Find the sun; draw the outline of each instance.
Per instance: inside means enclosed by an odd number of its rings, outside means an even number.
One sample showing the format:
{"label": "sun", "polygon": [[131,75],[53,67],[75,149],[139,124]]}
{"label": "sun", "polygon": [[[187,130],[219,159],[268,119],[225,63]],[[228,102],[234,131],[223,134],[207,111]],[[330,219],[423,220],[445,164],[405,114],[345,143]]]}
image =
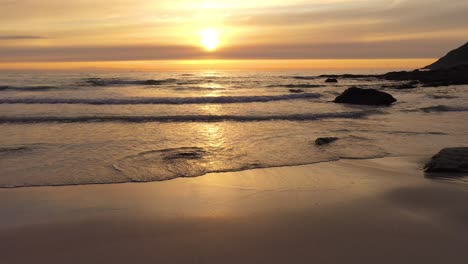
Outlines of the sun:
{"label": "sun", "polygon": [[217,30],[213,29],[209,28],[211,29],[206,29],[201,31],[200,33],[201,39],[201,43],[206,50],[208,51],[212,51],[216,50],[219,44],[219,40],[220,32]]}

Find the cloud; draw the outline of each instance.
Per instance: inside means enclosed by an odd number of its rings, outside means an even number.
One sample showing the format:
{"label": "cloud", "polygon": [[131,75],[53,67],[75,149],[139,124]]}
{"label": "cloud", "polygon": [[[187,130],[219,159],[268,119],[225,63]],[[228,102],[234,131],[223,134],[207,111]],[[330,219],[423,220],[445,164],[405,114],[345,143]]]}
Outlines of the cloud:
{"label": "cloud", "polygon": [[239,59],[333,59],[408,58],[431,58],[438,57],[451,49],[464,43],[452,40],[439,40],[427,45],[425,40],[407,40],[401,41],[359,42],[324,43],[296,44],[271,44],[225,47],[213,53],[206,53],[202,48],[195,46],[169,46],[147,45],[103,46],[47,47],[7,47],[0,49],[0,62],[72,62],[95,61],[124,61],[149,60],[230,59],[234,60]]}
{"label": "cloud", "polygon": [[26,35],[0,35],[0,40],[27,40],[40,39],[44,39],[47,38],[42,36]]}
{"label": "cloud", "polygon": [[292,6],[288,8],[271,8],[259,11],[254,9],[245,10],[229,17],[228,23],[247,26],[260,27],[290,27],[308,25],[334,25],[338,30],[342,26],[372,21],[374,24],[373,31],[376,32],[383,30],[387,31],[391,29],[394,31],[404,32],[408,30],[429,31],[435,28],[439,29],[468,28],[468,20],[465,18],[468,11],[468,2],[456,0],[443,1],[431,0],[414,0],[410,1],[375,1],[374,3],[360,3],[337,5],[339,6],[328,5],[327,8],[318,8],[314,5],[306,5],[298,7]]}
{"label": "cloud", "polygon": [[[201,1],[207,5],[200,5],[200,1],[182,0],[178,1],[162,0],[158,1],[138,0],[82,0],[78,1],[36,0],[0,0],[0,61],[62,61],[165,60],[213,58],[227,59],[254,58],[270,59],[357,58],[407,58],[438,57],[448,50],[466,42],[468,33],[468,2],[464,0],[295,0],[288,1],[274,0],[243,1],[229,0],[216,1],[212,0]],[[199,39],[198,32],[205,27],[219,27],[223,32],[220,51],[210,54],[195,46]],[[48,41],[33,41],[43,39]]]}

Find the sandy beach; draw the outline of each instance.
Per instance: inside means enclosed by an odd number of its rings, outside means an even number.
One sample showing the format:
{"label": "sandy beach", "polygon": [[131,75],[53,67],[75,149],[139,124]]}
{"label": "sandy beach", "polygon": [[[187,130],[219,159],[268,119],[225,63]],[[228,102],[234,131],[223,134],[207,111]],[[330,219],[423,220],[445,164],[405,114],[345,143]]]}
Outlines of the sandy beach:
{"label": "sandy beach", "polygon": [[180,178],[170,181],[138,184],[134,183],[102,185],[0,189],[0,248],[2,263],[266,263],[466,263],[468,254],[465,249],[468,241],[468,214],[466,203],[468,190],[463,183],[434,180],[425,177],[421,169],[428,156],[414,156],[361,160],[344,160],[302,166],[260,169],[229,173],[215,173],[196,178]]}

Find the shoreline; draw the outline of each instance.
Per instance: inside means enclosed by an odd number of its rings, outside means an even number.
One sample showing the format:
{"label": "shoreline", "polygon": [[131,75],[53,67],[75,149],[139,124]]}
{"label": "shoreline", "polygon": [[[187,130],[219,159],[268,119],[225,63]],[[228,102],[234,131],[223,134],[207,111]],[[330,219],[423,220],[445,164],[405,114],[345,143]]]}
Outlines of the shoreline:
{"label": "shoreline", "polygon": [[177,179],[186,179],[202,177],[206,176],[210,174],[234,173],[253,170],[271,169],[278,168],[292,168],[312,165],[326,163],[341,161],[366,160],[373,160],[387,158],[409,158],[426,157],[428,162],[432,155],[386,155],[388,156],[383,156],[367,158],[340,158],[332,160],[312,162],[313,163],[295,164],[290,165],[268,166],[264,167],[250,168],[235,170],[213,171],[208,172],[204,174],[196,176],[183,176],[170,179],[162,180],[140,181],[131,181],[113,182],[91,183],[64,184],[38,185],[16,186],[0,186],[0,190],[30,188],[53,187],[67,187],[80,186],[107,185],[134,184],[139,184],[154,183],[170,181]]}
{"label": "shoreline", "polygon": [[0,207],[2,214],[0,221],[0,250],[5,263],[130,263],[308,263],[312,260],[322,263],[401,263],[409,260],[414,263],[464,263],[468,255],[464,249],[468,239],[468,215],[463,201],[468,198],[466,185],[427,179],[420,168],[425,156],[391,157],[363,160],[343,160],[290,167],[256,169],[238,172],[212,173],[197,178],[180,178],[168,181],[139,184],[108,184],[55,187],[0,189]]}

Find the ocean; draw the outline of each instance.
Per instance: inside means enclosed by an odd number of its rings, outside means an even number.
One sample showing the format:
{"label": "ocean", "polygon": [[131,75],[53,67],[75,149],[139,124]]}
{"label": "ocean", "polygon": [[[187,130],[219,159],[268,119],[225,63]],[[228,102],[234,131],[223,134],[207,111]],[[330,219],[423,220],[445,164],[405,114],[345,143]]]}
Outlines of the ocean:
{"label": "ocean", "polygon": [[[201,176],[210,172],[236,171],[257,168],[298,165],[342,159],[362,159],[392,156],[419,155],[433,155],[443,147],[468,146],[468,86],[428,87],[397,91],[389,86],[399,83],[372,78],[356,79],[340,79],[338,83],[325,83],[319,72],[207,71],[187,72],[0,72],[0,187],[68,185],[160,181],[183,177]],[[379,89],[391,93],[399,102],[389,107],[361,106],[332,103],[333,99],[350,86]],[[318,147],[314,142],[317,137],[339,137],[338,142]],[[293,93],[289,89],[302,89],[303,93]]]}

